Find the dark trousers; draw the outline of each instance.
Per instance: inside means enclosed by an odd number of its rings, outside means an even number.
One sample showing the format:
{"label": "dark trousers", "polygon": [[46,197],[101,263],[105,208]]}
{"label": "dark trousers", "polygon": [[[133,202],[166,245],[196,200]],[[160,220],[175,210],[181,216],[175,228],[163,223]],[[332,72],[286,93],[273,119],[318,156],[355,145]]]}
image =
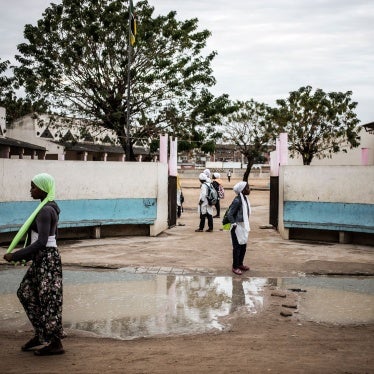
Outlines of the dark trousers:
{"label": "dark trousers", "polygon": [[216,215],[219,216],[220,216],[220,199],[218,199],[216,205],[215,204],[216,211]]}
{"label": "dark trousers", "polygon": [[205,214],[200,214],[200,220],[199,229],[202,230],[204,229],[205,223],[206,218],[207,218],[208,224],[208,228],[212,230],[213,230],[213,216],[211,214],[207,213]]}
{"label": "dark trousers", "polygon": [[232,265],[234,269],[239,267],[239,266],[243,265],[244,258],[246,253],[247,244],[239,244],[237,238],[236,233],[234,229],[232,229],[231,232],[231,236],[233,248],[233,265]]}

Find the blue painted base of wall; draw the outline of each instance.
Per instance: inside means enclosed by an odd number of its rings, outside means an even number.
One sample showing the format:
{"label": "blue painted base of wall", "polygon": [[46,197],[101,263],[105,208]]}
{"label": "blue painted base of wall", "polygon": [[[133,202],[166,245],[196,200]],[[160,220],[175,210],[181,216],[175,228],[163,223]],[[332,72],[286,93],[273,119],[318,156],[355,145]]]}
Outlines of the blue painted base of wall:
{"label": "blue painted base of wall", "polygon": [[[64,200],[56,201],[61,210],[59,225],[60,228],[73,227],[94,226],[120,224],[153,224],[157,217],[157,200],[154,198],[137,198],[133,199],[70,200]],[[17,231],[37,206],[38,202],[0,202],[0,232]]]}
{"label": "blue painted base of wall", "polygon": [[357,204],[337,203],[317,202],[295,201],[284,201],[284,226],[287,228],[299,228],[314,229],[357,232],[374,233],[374,204]]}

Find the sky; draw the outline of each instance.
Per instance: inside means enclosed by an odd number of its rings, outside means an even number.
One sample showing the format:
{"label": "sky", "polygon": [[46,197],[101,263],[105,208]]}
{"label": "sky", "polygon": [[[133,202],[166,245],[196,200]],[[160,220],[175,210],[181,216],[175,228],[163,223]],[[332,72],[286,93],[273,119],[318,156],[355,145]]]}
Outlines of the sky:
{"label": "sky", "polygon": [[[337,91],[341,92],[352,91],[352,99],[358,102],[356,112],[362,124],[374,121],[374,26],[374,1],[369,0],[208,0],[147,0],[155,9],[155,14],[165,14],[174,9],[179,20],[199,18],[199,29],[208,29],[212,34],[207,43],[206,52],[214,51],[218,53],[212,64],[213,70],[217,83],[211,90],[216,95],[227,93],[232,100],[254,100],[274,106],[277,99],[286,99],[291,91],[296,91],[303,86],[310,85],[315,89],[319,88],[326,92]],[[52,0],[0,0],[0,59],[14,61],[14,56],[17,52],[16,46],[24,41],[23,36],[24,25],[28,23],[35,24]],[[137,1],[133,0],[135,7]]]}

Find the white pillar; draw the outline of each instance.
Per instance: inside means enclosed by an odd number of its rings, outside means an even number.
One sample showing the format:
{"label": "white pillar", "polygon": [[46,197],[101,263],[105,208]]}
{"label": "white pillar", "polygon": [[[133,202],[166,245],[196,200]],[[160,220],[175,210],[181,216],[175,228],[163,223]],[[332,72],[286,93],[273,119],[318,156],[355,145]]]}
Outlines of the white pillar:
{"label": "white pillar", "polygon": [[279,166],[278,153],[275,149],[275,151],[270,152],[270,176],[275,176],[273,177],[279,176]]}
{"label": "white pillar", "polygon": [[286,133],[281,133],[280,136],[279,140],[280,146],[280,153],[279,164],[282,165],[287,165],[288,163],[288,134]]}
{"label": "white pillar", "polygon": [[167,145],[168,139],[168,135],[166,134],[164,135],[160,135],[160,146],[159,150],[160,154],[160,162],[163,163],[168,163],[167,159],[168,143]]}
{"label": "white pillar", "polygon": [[361,148],[361,165],[366,166],[369,164],[369,149],[367,148]]}
{"label": "white pillar", "polygon": [[177,176],[177,139],[176,137],[173,141],[171,137],[170,140],[170,150],[169,169],[169,175],[173,176]]}

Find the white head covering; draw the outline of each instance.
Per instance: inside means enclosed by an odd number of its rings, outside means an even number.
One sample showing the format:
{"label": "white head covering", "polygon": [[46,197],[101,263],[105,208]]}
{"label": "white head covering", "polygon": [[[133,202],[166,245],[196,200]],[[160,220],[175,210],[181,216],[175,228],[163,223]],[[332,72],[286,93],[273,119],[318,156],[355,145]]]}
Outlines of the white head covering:
{"label": "white head covering", "polygon": [[248,218],[251,213],[250,203],[247,199],[247,197],[242,194],[242,192],[245,188],[247,186],[247,182],[243,181],[238,183],[233,187],[234,192],[241,197],[243,213],[244,225],[246,230],[249,231],[250,228],[249,223],[249,218]]}
{"label": "white head covering", "polygon": [[206,181],[208,179],[206,174],[204,173],[200,173],[199,178],[199,180]]}
{"label": "white head covering", "polygon": [[212,174],[214,175],[213,176],[217,179],[221,178],[220,177],[220,174],[216,172]]}
{"label": "white head covering", "polygon": [[202,172],[209,178],[210,178],[211,174],[210,170],[208,169],[206,169]]}
{"label": "white head covering", "polygon": [[247,184],[247,182],[243,181],[239,182],[233,187],[234,192],[238,195],[243,191]]}

